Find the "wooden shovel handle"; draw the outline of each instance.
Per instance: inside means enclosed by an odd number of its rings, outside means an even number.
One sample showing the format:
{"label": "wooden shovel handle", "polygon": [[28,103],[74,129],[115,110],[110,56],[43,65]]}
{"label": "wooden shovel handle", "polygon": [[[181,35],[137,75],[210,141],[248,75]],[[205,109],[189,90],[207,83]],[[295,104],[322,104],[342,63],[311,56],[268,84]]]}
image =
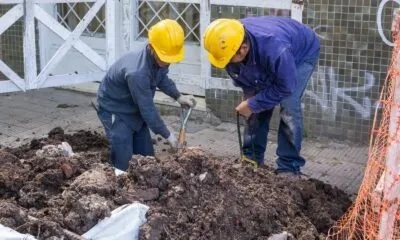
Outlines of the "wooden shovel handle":
{"label": "wooden shovel handle", "polygon": [[186,129],[182,128],[179,133],[178,142],[181,146],[185,143],[185,130]]}

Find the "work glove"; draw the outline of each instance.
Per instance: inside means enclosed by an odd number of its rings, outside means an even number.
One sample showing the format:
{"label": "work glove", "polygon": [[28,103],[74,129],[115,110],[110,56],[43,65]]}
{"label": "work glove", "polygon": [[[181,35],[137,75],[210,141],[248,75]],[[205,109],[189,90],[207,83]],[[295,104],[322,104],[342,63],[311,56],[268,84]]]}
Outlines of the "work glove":
{"label": "work glove", "polygon": [[178,147],[178,141],[173,133],[171,132],[168,138],[167,139],[168,142],[172,149],[172,150],[176,150]]}
{"label": "work glove", "polygon": [[195,100],[194,96],[190,95],[181,95],[177,100],[178,103],[183,107],[187,106],[188,107],[194,108],[196,104],[196,100]]}

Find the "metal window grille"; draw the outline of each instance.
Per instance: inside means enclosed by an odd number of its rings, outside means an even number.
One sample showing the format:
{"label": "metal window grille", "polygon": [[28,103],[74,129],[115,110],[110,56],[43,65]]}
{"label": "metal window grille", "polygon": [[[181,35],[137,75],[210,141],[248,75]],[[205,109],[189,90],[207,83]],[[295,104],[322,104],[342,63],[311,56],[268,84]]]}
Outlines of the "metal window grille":
{"label": "metal window grille", "polygon": [[138,12],[136,15],[139,25],[139,30],[137,35],[137,39],[143,38],[147,38],[148,34],[148,30],[156,23],[161,20],[167,18],[176,20],[183,27],[185,34],[185,41],[190,42],[200,43],[201,39],[200,34],[200,8],[199,4],[190,3],[168,2],[162,2],[148,1],[144,0],[139,2],[138,7]]}
{"label": "metal window grille", "polygon": [[[60,3],[56,5],[57,11],[56,10],[57,16],[57,20],[64,26],[69,30],[72,31],[79,23],[94,3],[83,2],[79,2],[81,3],[75,2],[77,3]],[[85,30],[82,35],[86,36],[95,37],[105,37],[105,7],[103,6],[89,25]]]}

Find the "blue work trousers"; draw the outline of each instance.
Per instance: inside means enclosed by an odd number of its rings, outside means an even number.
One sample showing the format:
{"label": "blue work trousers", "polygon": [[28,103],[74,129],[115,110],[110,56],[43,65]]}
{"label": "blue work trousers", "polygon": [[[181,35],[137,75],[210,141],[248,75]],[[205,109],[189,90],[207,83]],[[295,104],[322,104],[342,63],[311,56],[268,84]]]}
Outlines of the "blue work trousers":
{"label": "blue work trousers", "polygon": [[[297,66],[297,75],[298,83],[295,92],[289,97],[280,102],[280,122],[278,132],[278,144],[276,153],[278,157],[277,160],[277,172],[292,172],[299,173],[301,167],[305,165],[305,159],[300,154],[303,131],[303,118],[301,106],[301,99],[305,89],[318,61],[318,56],[306,60]],[[247,157],[256,161],[260,165],[264,165],[264,154],[266,149],[270,120],[272,116],[273,109],[254,114],[247,120],[247,125],[244,132],[244,137],[243,152]]]}
{"label": "blue work trousers", "polygon": [[117,115],[109,112],[99,107],[98,116],[104,127],[106,134],[108,140],[110,144],[110,161],[114,167],[124,171],[128,168],[130,159],[132,158],[132,155],[137,154],[145,156],[154,156],[154,150],[152,141],[149,129],[145,123],[142,126],[139,130],[133,131],[129,126],[125,124],[124,120]]}

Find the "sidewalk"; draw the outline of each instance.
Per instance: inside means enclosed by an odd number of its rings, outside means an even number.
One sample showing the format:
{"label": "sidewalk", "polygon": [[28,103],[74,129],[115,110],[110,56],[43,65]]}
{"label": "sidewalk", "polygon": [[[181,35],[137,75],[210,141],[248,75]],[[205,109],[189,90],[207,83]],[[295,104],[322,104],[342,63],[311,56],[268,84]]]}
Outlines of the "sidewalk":
{"label": "sidewalk", "polygon": [[[90,105],[90,100],[95,99],[93,95],[64,90],[50,88],[21,93],[0,94],[0,146],[16,146],[28,142],[33,138],[44,137],[53,127],[61,126],[67,133],[82,129],[89,130],[103,131],[101,124],[98,119],[94,110]],[[304,172],[312,177],[329,183],[338,187],[351,194],[356,193],[363,177],[363,172],[367,159],[368,147],[357,145],[347,142],[339,142],[326,139],[308,139],[304,141],[302,153],[307,160]],[[237,157],[239,153],[236,125],[229,123],[223,123],[215,126],[202,122],[198,119],[190,122],[187,128],[187,141],[189,146],[200,146],[207,151],[218,156]],[[274,166],[276,143],[276,135],[273,131],[269,137],[266,163]],[[177,116],[164,116],[165,123],[176,131],[179,127],[179,120]]]}

